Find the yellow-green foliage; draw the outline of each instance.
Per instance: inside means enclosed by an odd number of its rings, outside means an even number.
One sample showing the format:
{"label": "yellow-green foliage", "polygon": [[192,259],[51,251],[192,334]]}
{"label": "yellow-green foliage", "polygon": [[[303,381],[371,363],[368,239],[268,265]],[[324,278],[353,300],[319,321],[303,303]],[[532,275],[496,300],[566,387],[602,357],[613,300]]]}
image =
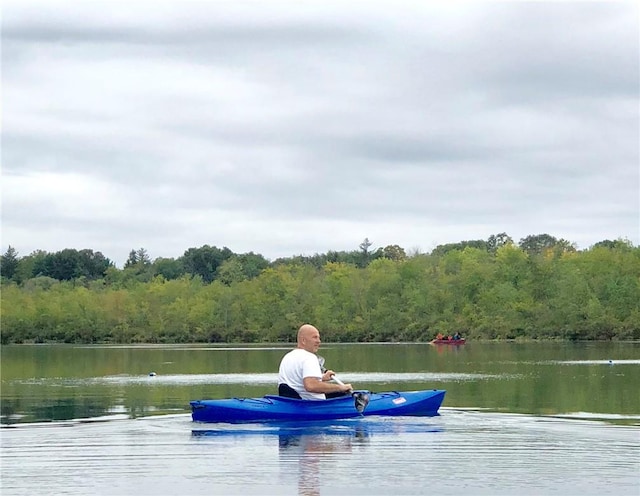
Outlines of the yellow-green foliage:
{"label": "yellow-green foliage", "polygon": [[44,276],[28,280],[21,285],[4,283],[1,294],[1,342],[179,342],[282,341],[291,339],[294,330],[303,322],[313,322],[321,328],[326,341],[361,341],[430,340],[437,332],[450,333],[458,331],[473,338],[640,339],[640,248],[625,246],[617,248],[597,247],[587,251],[549,251],[531,255],[510,243],[492,252],[469,246],[437,255],[421,255],[375,260],[363,269],[347,263],[329,262],[319,268],[304,263],[274,265],[253,279],[231,278],[207,284],[200,279],[186,276],[170,281],[159,276],[147,282],[124,278],[111,269],[104,281],[59,281]]}

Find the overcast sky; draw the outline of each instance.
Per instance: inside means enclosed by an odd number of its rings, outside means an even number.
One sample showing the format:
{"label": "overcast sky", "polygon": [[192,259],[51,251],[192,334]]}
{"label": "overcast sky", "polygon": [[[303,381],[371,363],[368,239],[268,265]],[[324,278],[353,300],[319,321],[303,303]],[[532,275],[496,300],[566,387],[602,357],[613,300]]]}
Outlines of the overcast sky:
{"label": "overcast sky", "polygon": [[418,2],[157,2],[6,1],[2,9],[2,253],[11,245],[24,257],[34,250],[89,249],[100,251],[121,268],[130,250],[145,247],[151,257],[180,257],[189,247],[225,246],[237,253],[253,251],[270,259],[338,250],[356,250],[366,236],[375,248],[397,243],[408,252],[428,252],[440,244],[478,239],[505,232],[517,242],[525,236],[544,233],[573,242],[582,250],[604,239],[625,238],[640,245],[639,11],[637,2],[442,2],[419,6]]}

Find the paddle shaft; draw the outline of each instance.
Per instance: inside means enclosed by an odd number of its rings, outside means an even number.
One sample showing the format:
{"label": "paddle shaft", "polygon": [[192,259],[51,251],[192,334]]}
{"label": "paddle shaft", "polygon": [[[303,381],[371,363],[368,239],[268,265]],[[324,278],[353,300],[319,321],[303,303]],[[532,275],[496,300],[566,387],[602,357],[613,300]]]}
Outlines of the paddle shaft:
{"label": "paddle shaft", "polygon": [[338,379],[334,373],[332,376],[331,374],[331,379],[336,382],[336,383],[340,385],[344,385],[344,384],[339,378]]}
{"label": "paddle shaft", "polygon": [[[351,389],[350,388],[349,392],[352,396],[355,402],[354,406],[359,413],[361,414],[369,403],[369,395],[365,393],[356,392]],[[327,370],[324,366],[325,360],[322,356],[318,356],[318,360],[320,365],[321,370],[323,373]],[[331,379],[335,382],[340,385],[345,385],[335,374],[331,374]]]}
{"label": "paddle shaft", "polygon": [[[325,361],[324,357],[318,356],[318,360],[321,368],[321,370],[323,373],[327,370],[324,366]],[[331,379],[340,385],[344,385],[344,383],[338,378],[337,378],[335,374],[331,374]],[[353,390],[350,391],[353,392]]]}

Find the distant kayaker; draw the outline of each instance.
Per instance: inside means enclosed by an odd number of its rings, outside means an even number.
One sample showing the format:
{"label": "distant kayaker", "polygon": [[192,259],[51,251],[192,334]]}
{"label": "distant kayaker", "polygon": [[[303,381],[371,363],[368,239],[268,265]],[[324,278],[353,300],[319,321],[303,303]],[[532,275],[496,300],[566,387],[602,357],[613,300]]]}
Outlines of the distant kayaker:
{"label": "distant kayaker", "polygon": [[297,336],[297,347],[289,352],[282,358],[279,369],[278,386],[278,392],[280,396],[314,400],[323,400],[329,397],[341,396],[350,393],[353,389],[351,384],[340,384],[330,381],[335,372],[331,370],[327,370],[323,373],[316,354],[321,344],[320,334],[317,328],[309,324],[304,324],[299,328]]}

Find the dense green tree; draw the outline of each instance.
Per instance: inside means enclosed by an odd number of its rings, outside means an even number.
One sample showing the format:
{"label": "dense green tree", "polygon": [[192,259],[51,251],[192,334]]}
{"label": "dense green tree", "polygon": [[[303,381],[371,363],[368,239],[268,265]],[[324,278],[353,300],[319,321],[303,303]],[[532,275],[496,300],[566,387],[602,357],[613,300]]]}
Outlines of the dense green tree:
{"label": "dense green tree", "polygon": [[8,279],[12,279],[18,267],[19,260],[18,256],[18,252],[10,244],[7,250],[0,258],[0,277]]}
{"label": "dense green tree", "polygon": [[71,280],[80,277],[80,256],[78,251],[74,249],[65,249],[48,256],[46,262],[47,272],[44,274],[59,280]]}
{"label": "dense green tree", "polygon": [[256,277],[264,270],[269,267],[269,261],[261,255],[251,252],[240,254],[235,256],[239,263],[242,269],[242,272],[247,279],[252,279]]}
{"label": "dense green tree", "polygon": [[275,267],[282,265],[309,265],[319,269],[327,262],[327,256],[323,254],[319,254],[315,254],[310,256],[302,255],[297,255],[292,257],[280,258],[276,259],[270,266]]}
{"label": "dense green tree", "polygon": [[398,330],[407,328],[410,321],[403,295],[403,282],[400,271],[400,264],[391,260],[385,258],[372,261],[367,270],[368,275],[366,287],[366,303],[368,319],[367,328],[369,335],[365,338],[372,341],[393,341],[397,339]]}
{"label": "dense green tree", "polygon": [[468,247],[480,249],[487,250],[487,242],[483,240],[469,240],[456,243],[450,243],[442,245],[439,245],[430,253],[435,256],[440,256],[445,255],[449,252],[454,250],[459,251],[463,250]]}
{"label": "dense green tree", "polygon": [[270,340],[277,341],[282,340],[282,333],[290,331],[295,325],[295,318],[294,314],[296,289],[294,275],[305,266],[297,266],[287,265],[268,269],[263,272],[259,278],[255,279],[256,302],[260,309],[259,314],[255,314],[254,321],[257,327],[264,330]]}
{"label": "dense green tree", "polygon": [[243,272],[243,268],[240,260],[236,257],[232,257],[222,262],[222,263],[217,269],[216,279],[222,283],[228,285],[246,280],[246,277]]}
{"label": "dense green tree", "polygon": [[152,274],[162,276],[164,279],[169,280],[177,279],[183,276],[185,272],[182,262],[172,258],[163,258],[161,257],[154,260],[152,264]]}
{"label": "dense green tree", "polygon": [[319,285],[320,291],[316,312],[318,316],[318,321],[327,334],[327,339],[332,339],[338,341],[356,341],[358,336],[366,327],[367,315],[365,286],[364,281],[365,276],[362,270],[358,269],[354,264],[346,263],[327,263],[322,271]]}
{"label": "dense green tree", "polygon": [[339,252],[331,250],[327,252],[326,257],[326,262],[337,263],[340,261],[340,254]]}
{"label": "dense green tree", "polygon": [[96,279],[104,277],[108,268],[114,265],[113,263],[100,252],[95,252],[90,249],[83,249],[78,252],[78,266],[76,270],[80,277],[84,277],[88,279]]}
{"label": "dense green tree", "polygon": [[594,244],[592,248],[606,248],[620,250],[629,249],[633,248],[631,242],[628,240],[616,239],[618,240],[603,240],[598,242]]}
{"label": "dense green tree", "polygon": [[137,253],[136,250],[132,249],[129,253],[127,260],[125,261],[124,268],[130,268],[136,266],[138,263]]}
{"label": "dense green tree", "polygon": [[504,232],[499,234],[494,235],[492,234],[487,240],[486,244],[487,248],[491,253],[495,253],[499,248],[508,244],[513,244],[513,239]]}
{"label": "dense green tree", "polygon": [[127,261],[125,263],[124,268],[142,267],[151,265],[151,259],[146,249],[142,247],[136,250],[132,249],[129,254]]}
{"label": "dense green tree", "polygon": [[22,283],[27,280],[38,275],[43,275],[38,271],[38,267],[43,267],[43,261],[48,254],[46,251],[41,250],[37,250],[26,256],[19,259],[19,263],[13,278],[17,283]]}
{"label": "dense green tree", "polygon": [[391,260],[398,261],[406,260],[407,256],[405,250],[401,247],[397,245],[388,245],[382,249],[382,254],[383,252],[383,257]]}
{"label": "dense green tree", "polygon": [[519,243],[519,247],[530,255],[537,255],[542,254],[545,250],[553,248],[558,244],[558,239],[548,234],[539,234],[537,235],[531,235],[521,239]]}
{"label": "dense green tree", "polygon": [[271,264],[272,268],[279,265],[310,265],[320,270],[326,263],[342,263],[351,264],[358,267],[364,267],[369,262],[376,259],[384,257],[383,249],[379,248],[373,252],[369,251],[366,257],[366,263],[362,250],[344,251],[330,251],[325,254],[315,254],[311,256],[298,255],[293,257],[281,258],[274,260]]}
{"label": "dense green tree", "polygon": [[68,281],[81,278],[92,280],[104,277],[108,268],[113,266],[112,262],[101,253],[86,249],[80,251],[73,249],[65,249],[55,253],[37,252],[19,261],[19,265],[24,264],[24,270],[16,269],[20,274],[21,281],[38,276],[47,276],[62,281]]}
{"label": "dense green tree", "polygon": [[214,246],[205,245],[199,248],[189,248],[183,255],[180,260],[184,267],[186,272],[202,278],[205,283],[211,283],[215,278],[217,269],[224,261],[230,258],[233,254],[229,248],[225,247],[221,249]]}
{"label": "dense green tree", "polygon": [[78,251],[74,249],[65,249],[55,253],[47,253],[44,258],[36,260],[34,268],[36,275],[40,275],[50,277],[59,280],[71,280],[80,276],[79,266],[80,260]]}
{"label": "dense green tree", "polygon": [[141,282],[149,282],[157,275],[156,271],[156,267],[152,264],[150,256],[145,248],[142,247],[136,250],[131,250],[125,263],[123,272],[124,272],[121,282],[134,279]]}

